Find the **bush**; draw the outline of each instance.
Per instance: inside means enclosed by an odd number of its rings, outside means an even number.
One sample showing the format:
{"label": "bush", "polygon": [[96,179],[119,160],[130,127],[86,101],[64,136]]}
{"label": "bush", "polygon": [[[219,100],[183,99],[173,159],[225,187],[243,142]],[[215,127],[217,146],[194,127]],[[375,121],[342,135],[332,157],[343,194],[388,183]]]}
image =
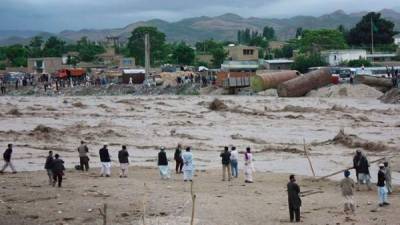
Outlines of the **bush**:
{"label": "bush", "polygon": [[311,54],[309,55],[303,54],[296,57],[293,64],[292,65],[292,69],[296,70],[302,73],[303,73],[307,72],[310,67],[316,67],[325,66],[328,64],[322,59],[321,55],[317,54]]}
{"label": "bush", "polygon": [[369,60],[365,59],[359,59],[357,60],[351,60],[346,63],[347,66],[350,67],[360,67],[365,66],[363,67],[368,67],[372,66],[371,62]]}

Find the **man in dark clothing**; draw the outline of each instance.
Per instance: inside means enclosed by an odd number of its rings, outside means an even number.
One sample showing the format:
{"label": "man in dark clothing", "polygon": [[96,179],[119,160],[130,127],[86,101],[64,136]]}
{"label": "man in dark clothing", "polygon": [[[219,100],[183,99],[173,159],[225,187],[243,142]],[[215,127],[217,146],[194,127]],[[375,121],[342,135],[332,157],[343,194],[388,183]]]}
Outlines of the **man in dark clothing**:
{"label": "man in dark clothing", "polygon": [[223,176],[222,181],[225,181],[226,174],[225,174],[227,171],[228,175],[228,181],[232,180],[231,179],[231,174],[232,176],[230,169],[231,171],[231,165],[230,167],[231,159],[230,161],[231,152],[230,154],[229,149],[227,146],[224,148],[224,152],[221,153],[220,156],[222,159],[222,174]]}
{"label": "man in dark clothing", "polygon": [[60,159],[58,154],[55,154],[55,158],[53,162],[51,168],[52,166],[53,180],[53,187],[58,181],[58,187],[61,187],[62,183],[62,178],[64,174],[65,167],[64,166],[64,161]]}
{"label": "man in dark clothing", "polygon": [[378,189],[379,205],[381,207],[386,205],[390,205],[387,200],[387,195],[388,191],[385,184],[386,182],[385,168],[384,164],[380,164],[379,167],[380,168],[378,172],[378,180],[377,185]]}
{"label": "man in dark clothing", "polygon": [[360,188],[360,185],[364,183],[366,183],[368,190],[372,190],[370,182],[369,162],[368,161],[367,157],[364,155],[362,153],[359,149],[358,151],[357,149],[356,154],[353,160],[353,166],[356,170],[356,174],[358,171],[357,180],[358,180],[357,185],[357,189],[359,192]]}
{"label": "man in dark clothing", "polygon": [[0,171],[0,173],[3,173],[5,169],[9,166],[11,169],[13,173],[17,173],[17,171],[15,169],[11,160],[12,154],[12,144],[8,144],[8,147],[3,154],[3,158],[5,163],[3,167]]}
{"label": "man in dark clothing", "polygon": [[127,150],[125,145],[123,145],[122,148],[123,149],[118,152],[118,157],[120,165],[121,172],[120,177],[121,178],[125,177],[126,179],[129,165],[129,154]]}
{"label": "man in dark clothing", "polygon": [[79,154],[80,160],[80,167],[82,171],[88,171],[89,167],[88,146],[87,148],[87,145],[85,145],[84,141],[81,141],[81,145],[77,148]]}
{"label": "man in dark clothing", "polygon": [[300,222],[300,211],[301,203],[302,203],[299,195],[300,191],[300,188],[296,182],[295,176],[294,175],[290,175],[290,180],[288,184],[287,183],[288,199],[289,211],[290,217],[290,221],[293,222],[295,218],[296,223],[297,222]]}
{"label": "man in dark clothing", "polygon": [[107,148],[108,144],[106,143],[102,146],[104,147],[100,149],[99,152],[101,164],[101,176],[102,178],[105,174],[106,177],[110,177],[111,171],[111,162],[109,153]]}
{"label": "man in dark clothing", "polygon": [[176,162],[176,173],[179,174],[177,173],[182,173],[183,163],[181,147],[181,143],[180,145],[179,143],[175,151],[174,155],[174,159]]}
{"label": "man in dark clothing", "polygon": [[52,166],[54,160],[53,156],[53,152],[51,151],[49,151],[49,154],[47,158],[46,159],[45,166],[44,168],[46,169],[48,177],[49,177],[49,185],[52,185],[53,181],[52,183],[53,179]]}
{"label": "man in dark clothing", "polygon": [[158,154],[158,165],[160,173],[162,179],[169,179],[170,175],[169,174],[168,159],[166,154],[165,149],[166,148],[162,147],[161,146],[160,151]]}

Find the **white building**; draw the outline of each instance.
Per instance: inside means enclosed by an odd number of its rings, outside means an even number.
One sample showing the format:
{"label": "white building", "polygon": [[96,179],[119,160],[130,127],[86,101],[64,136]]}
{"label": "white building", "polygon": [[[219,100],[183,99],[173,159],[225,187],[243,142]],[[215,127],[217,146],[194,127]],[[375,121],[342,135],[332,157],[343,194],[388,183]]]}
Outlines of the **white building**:
{"label": "white building", "polygon": [[357,50],[349,49],[347,50],[334,50],[322,51],[321,54],[322,56],[325,60],[330,66],[335,66],[339,65],[344,62],[346,62],[352,60],[365,59],[367,58],[367,54],[366,50]]}
{"label": "white building", "polygon": [[395,37],[394,35],[394,44],[398,45],[400,48],[400,35],[396,35]]}

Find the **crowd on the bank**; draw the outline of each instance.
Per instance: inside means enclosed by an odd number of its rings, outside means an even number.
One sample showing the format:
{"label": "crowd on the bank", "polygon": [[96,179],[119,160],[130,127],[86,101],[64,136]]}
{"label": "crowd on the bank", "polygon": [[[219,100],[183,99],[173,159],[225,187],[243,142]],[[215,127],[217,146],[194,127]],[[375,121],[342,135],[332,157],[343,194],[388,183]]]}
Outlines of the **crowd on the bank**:
{"label": "crowd on the bank", "polygon": [[[353,158],[353,168],[356,174],[357,182],[350,178],[350,170],[344,170],[344,177],[340,182],[341,191],[344,199],[344,211],[346,215],[355,214],[356,206],[355,208],[354,190],[360,191],[360,186],[365,185],[369,191],[372,190],[369,171],[370,165],[366,155],[361,152],[361,150],[357,150]],[[181,144],[177,145],[174,155],[175,165],[175,172],[179,174],[183,173],[183,181],[193,181],[195,168],[193,155],[190,146],[186,147],[184,152]],[[388,194],[393,194],[391,170],[388,159],[379,164],[379,170],[377,174],[377,182],[378,202],[381,207],[389,205],[388,198]],[[222,168],[222,181],[231,181],[231,179],[239,177],[239,153],[236,147],[232,146],[230,151],[228,146],[220,153]],[[49,185],[61,187],[65,171],[64,162],[58,153],[53,156],[53,151],[49,151],[44,166],[49,180]],[[289,213],[291,222],[300,222],[300,209],[302,204],[300,196],[300,187],[296,182],[295,175],[290,175],[287,186]],[[100,177],[110,177],[112,165],[107,143],[104,143],[102,148],[99,150],[100,164]],[[157,159],[157,163],[161,179],[167,179],[171,178],[168,157],[164,147],[160,147]],[[253,163],[253,157],[250,147],[247,147],[244,156],[244,174],[246,183],[253,183],[253,172],[255,171]],[[83,171],[89,171],[89,148],[83,140],[77,150],[81,164],[75,166],[75,169]],[[129,165],[129,154],[125,145],[122,146],[118,153],[118,159],[120,166],[120,178],[127,178]],[[3,154],[4,163],[3,167],[0,171],[1,175],[10,166],[12,173],[17,173],[12,160],[13,145],[9,143],[7,148]]]}

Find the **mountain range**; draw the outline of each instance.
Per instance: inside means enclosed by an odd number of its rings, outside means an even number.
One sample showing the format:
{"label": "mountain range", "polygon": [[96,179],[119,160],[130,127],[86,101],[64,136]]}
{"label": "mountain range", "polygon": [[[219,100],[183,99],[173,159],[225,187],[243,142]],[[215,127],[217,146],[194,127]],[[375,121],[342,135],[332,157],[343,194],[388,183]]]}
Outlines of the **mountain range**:
{"label": "mountain range", "polygon": [[[68,42],[76,41],[85,36],[94,41],[99,41],[103,40],[108,36],[119,36],[122,42],[126,41],[135,28],[141,26],[152,26],[157,27],[160,31],[165,33],[168,42],[183,41],[190,43],[212,38],[218,40],[235,41],[236,39],[238,30],[248,28],[254,30],[262,31],[264,26],[268,26],[273,27],[279,40],[287,40],[293,38],[298,27],[305,29],[336,28],[340,25],[350,28],[360,21],[361,17],[369,12],[364,11],[355,13],[345,13],[342,9],[328,14],[316,17],[312,16],[297,16],[289,18],[280,19],[251,17],[245,18],[235,14],[229,13],[220,16],[212,17],[204,16],[184,19],[176,22],[168,22],[163,20],[157,19],[136,22],[128,25],[122,28],[106,29],[84,29],[76,31],[72,30],[65,30],[57,34],[53,34],[48,32],[27,30],[26,31],[12,30],[0,30],[0,45],[8,45],[18,43],[27,44],[33,36],[40,35],[46,38],[52,35],[59,37]],[[395,29],[400,31],[400,12],[390,9],[384,9],[380,11],[383,18],[387,19],[395,23]]]}

